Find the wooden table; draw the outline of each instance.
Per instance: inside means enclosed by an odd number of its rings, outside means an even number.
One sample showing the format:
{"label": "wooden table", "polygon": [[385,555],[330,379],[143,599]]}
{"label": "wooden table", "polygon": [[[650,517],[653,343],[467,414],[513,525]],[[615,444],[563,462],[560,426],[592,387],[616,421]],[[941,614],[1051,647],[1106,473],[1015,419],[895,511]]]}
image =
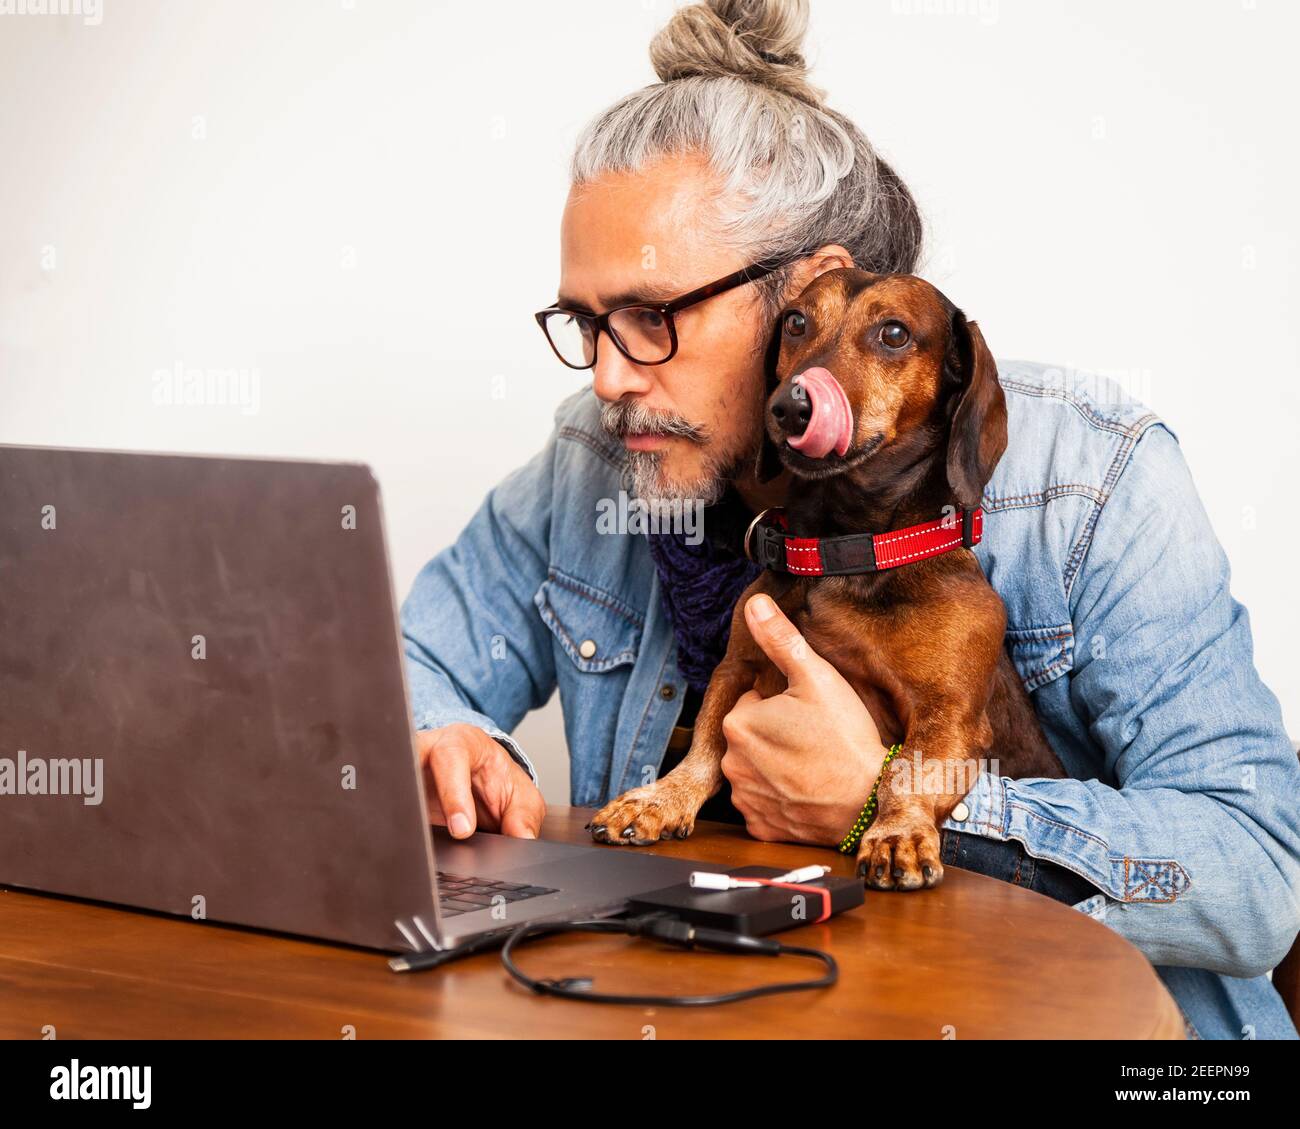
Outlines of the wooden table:
{"label": "wooden table", "polygon": [[[985,876],[949,868],[940,888],[916,894],[866,893],[866,906],[824,924],[791,931],[789,940],[832,951],[841,966],[840,982],[830,989],[702,1009],[605,1006],[534,997],[507,977],[493,952],[423,974],[393,975],[381,954],[0,888],[0,1037],[38,1039],[49,1024],[60,1038],[282,1037],[340,1039],[351,1029],[357,1038],[512,1037],[688,1038],[707,1037],[1049,1038],[1054,1037],[1182,1038],[1182,1022],[1172,999],[1140,953],[1111,930],[1063,904]],[[665,949],[627,938],[586,936],[541,940],[520,952],[520,964],[534,976],[594,975],[599,991],[705,992],[820,974],[819,965],[799,958],[732,957]],[[702,824],[691,839],[650,848],[730,866],[831,863],[837,873],[852,873],[852,862],[825,850],[753,841],[739,828]],[[587,841],[585,809],[551,808],[542,835],[551,839]]]}

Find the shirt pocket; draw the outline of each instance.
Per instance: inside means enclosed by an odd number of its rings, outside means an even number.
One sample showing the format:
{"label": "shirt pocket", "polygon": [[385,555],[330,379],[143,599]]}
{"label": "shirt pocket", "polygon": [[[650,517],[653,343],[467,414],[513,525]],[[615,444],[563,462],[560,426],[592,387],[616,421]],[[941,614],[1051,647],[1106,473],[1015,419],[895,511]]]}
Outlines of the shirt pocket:
{"label": "shirt pocket", "polygon": [[1070,622],[1055,626],[1008,629],[1006,633],[1006,645],[1013,664],[1027,691],[1031,692],[1069,672],[1073,668],[1074,634]]}
{"label": "shirt pocket", "polygon": [[603,673],[636,661],[645,618],[633,608],[604,590],[585,583],[556,569],[552,569],[533,598],[543,621],[551,631],[560,647],[578,670],[588,673]]}

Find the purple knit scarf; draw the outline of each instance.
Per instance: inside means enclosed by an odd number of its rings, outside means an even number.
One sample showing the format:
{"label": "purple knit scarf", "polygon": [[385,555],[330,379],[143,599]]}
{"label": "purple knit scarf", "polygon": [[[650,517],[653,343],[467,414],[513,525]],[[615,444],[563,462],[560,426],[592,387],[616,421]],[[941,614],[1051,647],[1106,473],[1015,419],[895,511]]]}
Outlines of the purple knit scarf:
{"label": "purple knit scarf", "polygon": [[714,670],[726,652],[733,611],[740,595],[762,570],[742,554],[741,542],[750,517],[735,493],[730,488],[721,501],[703,511],[704,536],[697,545],[690,545],[684,532],[647,533],[649,546],[676,639],[678,666],[689,687],[702,695]]}

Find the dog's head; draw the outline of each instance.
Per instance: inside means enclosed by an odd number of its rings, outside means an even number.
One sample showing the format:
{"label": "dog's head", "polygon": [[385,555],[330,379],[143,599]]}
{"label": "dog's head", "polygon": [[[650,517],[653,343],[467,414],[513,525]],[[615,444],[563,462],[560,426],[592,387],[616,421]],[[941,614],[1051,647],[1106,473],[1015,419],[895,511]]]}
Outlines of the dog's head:
{"label": "dog's head", "polygon": [[777,385],[767,400],[764,428],[781,462],[800,478],[825,479],[878,461],[882,467],[911,464],[932,450],[944,458],[948,483],[960,506],[974,508],[1008,441],[1006,407],[994,361],[977,326],[932,285],[912,275],[878,275],[848,267],[823,273],[782,312],[778,328]]}

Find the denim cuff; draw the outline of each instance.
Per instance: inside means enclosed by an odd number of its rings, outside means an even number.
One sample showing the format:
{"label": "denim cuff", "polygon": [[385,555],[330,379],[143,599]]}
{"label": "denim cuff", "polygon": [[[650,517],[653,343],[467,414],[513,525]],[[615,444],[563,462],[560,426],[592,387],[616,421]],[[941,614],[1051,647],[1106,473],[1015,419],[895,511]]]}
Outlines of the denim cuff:
{"label": "denim cuff", "polygon": [[[986,771],[979,774],[973,787],[962,802],[966,809],[965,819],[956,819],[950,815],[941,826],[945,829],[976,834],[989,838],[1000,840],[1006,840],[1006,786],[1003,778]],[[955,810],[960,814],[963,805],[959,804]]]}
{"label": "denim cuff", "polygon": [[474,725],[483,730],[505,748],[515,762],[526,771],[535,785],[540,786],[536,770],[515,739],[498,727],[486,715],[470,709],[429,711],[416,718],[415,729],[419,731],[434,729],[458,723]]}

